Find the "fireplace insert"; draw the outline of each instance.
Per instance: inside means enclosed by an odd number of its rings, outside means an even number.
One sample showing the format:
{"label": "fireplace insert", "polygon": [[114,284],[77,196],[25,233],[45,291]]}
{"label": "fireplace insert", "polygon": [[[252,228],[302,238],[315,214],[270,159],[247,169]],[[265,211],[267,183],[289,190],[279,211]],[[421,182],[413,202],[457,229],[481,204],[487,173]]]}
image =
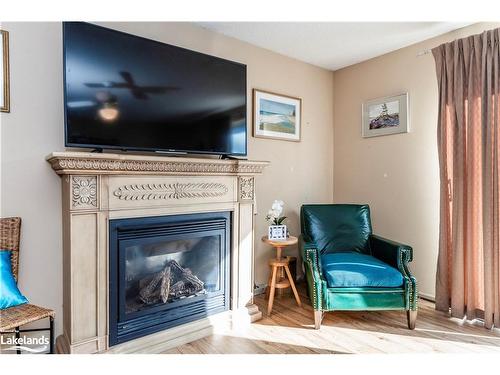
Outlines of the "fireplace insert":
{"label": "fireplace insert", "polygon": [[109,346],[114,345],[155,332],[200,319],[229,309],[230,293],[230,212],[215,212],[209,213],[174,215],[155,217],[109,220]]}

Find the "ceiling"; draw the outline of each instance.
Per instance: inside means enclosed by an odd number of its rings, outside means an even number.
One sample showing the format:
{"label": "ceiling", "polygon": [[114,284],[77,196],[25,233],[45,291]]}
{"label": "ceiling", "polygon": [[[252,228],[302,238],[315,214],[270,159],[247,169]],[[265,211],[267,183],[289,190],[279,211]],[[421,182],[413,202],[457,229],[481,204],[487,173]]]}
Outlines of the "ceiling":
{"label": "ceiling", "polygon": [[202,27],[253,44],[308,63],[332,70],[336,70],[398,49],[468,25],[472,23],[444,22],[197,22]]}

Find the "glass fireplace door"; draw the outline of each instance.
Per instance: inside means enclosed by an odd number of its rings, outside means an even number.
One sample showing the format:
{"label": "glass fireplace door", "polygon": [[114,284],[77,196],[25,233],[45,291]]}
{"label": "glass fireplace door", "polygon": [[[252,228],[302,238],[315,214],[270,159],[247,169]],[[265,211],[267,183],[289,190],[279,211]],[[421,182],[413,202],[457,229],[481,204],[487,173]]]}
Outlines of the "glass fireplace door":
{"label": "glass fireplace door", "polygon": [[167,303],[171,307],[188,302],[194,297],[202,297],[208,294],[220,293],[224,275],[222,268],[223,264],[221,252],[224,232],[207,235],[200,233],[190,234],[189,236],[157,237],[145,240],[124,241],[120,243],[120,264],[124,267],[120,279],[124,280],[125,285],[120,291],[120,303],[122,312],[130,319],[139,316],[143,313],[149,313],[158,308],[163,309]]}

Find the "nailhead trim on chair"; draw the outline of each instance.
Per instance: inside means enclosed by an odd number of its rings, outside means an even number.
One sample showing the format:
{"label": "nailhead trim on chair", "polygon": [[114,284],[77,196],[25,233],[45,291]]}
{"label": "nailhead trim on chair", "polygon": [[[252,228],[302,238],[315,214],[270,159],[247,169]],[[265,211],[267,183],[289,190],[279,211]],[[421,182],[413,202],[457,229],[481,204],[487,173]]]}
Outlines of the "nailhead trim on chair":
{"label": "nailhead trim on chair", "polygon": [[417,310],[417,300],[418,296],[417,281],[415,277],[411,273],[408,267],[408,263],[412,261],[412,253],[411,249],[405,248],[400,248],[398,255],[398,268],[403,275],[408,286],[408,294],[406,298],[406,302],[408,309],[413,310]]}
{"label": "nailhead trim on chair", "polygon": [[306,261],[309,266],[311,271],[311,275],[313,279],[313,294],[312,298],[313,306],[315,310],[322,310],[322,300],[321,287],[317,287],[315,280],[314,282],[315,276],[315,267],[318,271],[319,268],[317,260],[317,249],[306,249]]}
{"label": "nailhead trim on chair", "polygon": [[[406,292],[405,295],[405,304],[408,310],[417,310],[418,306],[417,302],[418,298],[418,287],[416,278],[411,273],[408,267],[408,263],[412,261],[412,251],[410,248],[399,248],[397,263],[399,271],[401,272],[404,278]],[[323,301],[322,296],[322,281],[320,276],[316,283],[315,273],[321,274],[318,262],[318,253],[317,249],[310,248],[305,250],[306,256],[306,262],[309,266],[313,283],[313,288],[312,302],[315,310],[323,310],[322,305]]]}

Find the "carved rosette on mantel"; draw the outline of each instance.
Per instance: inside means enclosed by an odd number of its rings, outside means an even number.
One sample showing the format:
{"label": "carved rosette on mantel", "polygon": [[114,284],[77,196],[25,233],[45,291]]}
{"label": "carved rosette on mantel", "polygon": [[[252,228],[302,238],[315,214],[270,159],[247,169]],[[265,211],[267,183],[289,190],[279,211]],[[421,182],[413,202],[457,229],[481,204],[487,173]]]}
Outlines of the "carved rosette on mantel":
{"label": "carved rosette on mantel", "polygon": [[243,201],[254,200],[254,177],[252,176],[250,177],[239,177],[239,198]]}
{"label": "carved rosette on mantel", "polygon": [[[63,334],[57,338],[57,351],[65,353],[125,352],[153,352],[165,350],[172,346],[191,341],[210,334],[214,321],[229,319],[234,322],[259,320],[262,314],[253,302],[253,266],[254,238],[253,215],[255,211],[255,176],[261,174],[269,163],[264,161],[230,160],[167,157],[115,154],[99,154],[79,152],[57,152],[46,157],[54,171],[62,177],[63,223]],[[112,219],[202,212],[231,211],[232,216],[231,312],[190,323],[111,347],[108,346],[108,221]]]}
{"label": "carved rosette on mantel", "polygon": [[97,208],[97,176],[72,176],[72,208],[76,209],[79,208]]}

